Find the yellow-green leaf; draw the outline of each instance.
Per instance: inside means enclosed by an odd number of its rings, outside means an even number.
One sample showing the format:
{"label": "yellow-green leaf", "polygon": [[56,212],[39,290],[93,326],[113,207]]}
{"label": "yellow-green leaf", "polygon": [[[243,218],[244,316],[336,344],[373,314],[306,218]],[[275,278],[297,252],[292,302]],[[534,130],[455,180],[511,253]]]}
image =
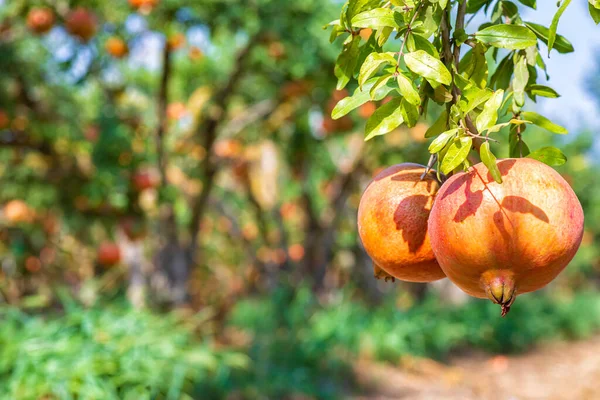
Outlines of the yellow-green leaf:
{"label": "yellow-green leaf", "polygon": [[450,145],[447,151],[442,160],[441,169],[442,173],[447,174],[463,163],[466,159],[470,151],[472,144],[472,138],[468,136],[464,136],[454,140]]}
{"label": "yellow-green leaf", "polygon": [[443,84],[448,85],[453,81],[450,73],[443,63],[438,59],[434,57],[422,50],[417,50],[417,51],[405,54],[404,56],[404,60],[408,68],[415,73],[423,77]]}
{"label": "yellow-green leaf", "polygon": [[475,34],[476,39],[483,43],[496,47],[514,50],[524,49],[530,46],[534,46],[537,42],[535,34],[528,28],[524,26],[504,24],[499,24],[488,27],[476,33]]}
{"label": "yellow-green leaf", "polygon": [[501,174],[496,162],[496,158],[492,152],[491,153],[489,142],[487,141],[481,145],[480,149],[480,153],[481,159],[484,164],[488,169],[494,180],[499,183],[502,183],[502,179]]}
{"label": "yellow-green leaf", "polygon": [[557,134],[565,134],[569,133],[567,129],[549,120],[549,119],[534,112],[522,112],[521,115],[522,119],[529,121],[533,124],[540,127]]}
{"label": "yellow-green leaf", "polygon": [[410,103],[414,105],[419,105],[421,100],[418,92],[411,80],[410,80],[403,74],[400,71],[397,76],[397,82],[399,87],[399,91],[402,96]]}
{"label": "yellow-green leaf", "polygon": [[404,122],[404,118],[401,109],[401,104],[402,98],[397,97],[377,109],[367,121],[365,131],[365,142],[376,136],[385,134],[396,128]]}

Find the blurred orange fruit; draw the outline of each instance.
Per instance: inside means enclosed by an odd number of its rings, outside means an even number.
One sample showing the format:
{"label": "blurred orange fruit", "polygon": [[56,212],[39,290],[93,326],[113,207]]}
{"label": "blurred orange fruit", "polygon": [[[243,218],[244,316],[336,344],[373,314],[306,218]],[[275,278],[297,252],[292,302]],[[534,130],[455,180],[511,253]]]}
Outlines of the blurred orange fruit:
{"label": "blurred orange fruit", "polygon": [[29,29],[33,32],[37,34],[42,34],[47,32],[51,29],[54,24],[55,18],[53,11],[47,7],[35,7],[30,10],[28,14],[26,23]]}
{"label": "blurred orange fruit", "polygon": [[122,58],[127,55],[129,51],[127,43],[119,37],[115,37],[113,36],[108,39],[105,44],[105,48],[108,53],[112,56],[116,58]]}

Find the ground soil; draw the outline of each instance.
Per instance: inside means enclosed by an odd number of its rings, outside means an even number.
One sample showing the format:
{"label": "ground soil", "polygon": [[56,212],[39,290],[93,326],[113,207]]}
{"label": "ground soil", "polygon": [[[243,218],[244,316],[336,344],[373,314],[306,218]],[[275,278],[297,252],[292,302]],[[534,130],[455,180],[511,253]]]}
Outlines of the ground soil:
{"label": "ground soil", "polygon": [[535,349],[520,355],[509,356],[497,355],[493,356],[482,353],[472,353],[451,358],[448,363],[439,363],[428,359],[408,358],[399,361],[398,365],[380,364],[367,361],[359,361],[355,367],[359,383],[364,389],[363,394],[353,397],[354,400],[386,400],[390,399],[413,400],[583,400],[600,399],[600,336],[585,341],[550,343],[539,346]]}

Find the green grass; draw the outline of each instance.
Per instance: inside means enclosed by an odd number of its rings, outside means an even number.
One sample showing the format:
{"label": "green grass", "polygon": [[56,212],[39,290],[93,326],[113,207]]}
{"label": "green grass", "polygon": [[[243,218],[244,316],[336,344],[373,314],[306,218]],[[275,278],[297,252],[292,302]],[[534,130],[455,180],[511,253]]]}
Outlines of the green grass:
{"label": "green grass", "polygon": [[70,300],[64,301],[63,310],[36,315],[13,308],[0,308],[0,399],[157,399],[280,399],[300,394],[320,399],[342,398],[355,389],[351,363],[360,355],[394,363],[407,354],[443,359],[453,352],[468,347],[476,347],[492,352],[519,352],[543,340],[587,337],[600,329],[600,295],[593,292],[581,292],[569,297],[558,298],[546,292],[520,296],[506,318],[500,318],[498,307],[487,301],[473,300],[460,307],[447,305],[433,296],[406,310],[397,309],[392,299],[380,306],[370,306],[351,299],[348,291],[341,293],[336,302],[320,305],[308,289],[300,289],[294,294],[281,290],[268,297],[247,299],[237,304],[228,322],[229,329],[241,330],[251,338],[250,343],[242,348],[218,349],[207,334],[202,335],[202,314],[183,319],[171,313],[163,314],[132,309],[123,301],[113,301],[86,308]]}
{"label": "green grass", "polygon": [[240,368],[247,368],[249,360],[244,354],[233,352],[215,351],[208,342],[200,342],[194,336],[192,329],[172,315],[157,315],[147,312],[138,312],[120,303],[101,306],[88,309],[71,304],[64,314],[45,317],[28,315],[16,309],[0,309],[0,398],[25,400],[42,398],[73,399],[175,399],[196,398],[195,394],[202,389],[207,390],[218,381],[219,375]]}

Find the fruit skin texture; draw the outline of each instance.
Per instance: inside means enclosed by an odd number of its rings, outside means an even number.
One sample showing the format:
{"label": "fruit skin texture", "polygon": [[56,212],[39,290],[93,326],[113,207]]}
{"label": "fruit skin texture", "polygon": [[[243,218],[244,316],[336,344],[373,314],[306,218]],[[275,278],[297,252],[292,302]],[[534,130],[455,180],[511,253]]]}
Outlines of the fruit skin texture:
{"label": "fruit skin texture", "polygon": [[482,298],[487,297],[502,306],[504,315],[509,309],[517,294],[535,291],[547,285],[562,271],[575,255],[582,239],[584,217],[582,208],[574,192],[565,180],[551,167],[533,159],[522,158],[498,160],[498,164],[504,183],[497,184],[481,162],[465,172],[454,175],[445,182],[438,193],[429,220],[429,230],[432,248],[441,267],[450,280],[471,296]]}
{"label": "fruit skin texture", "polygon": [[72,11],[67,15],[65,25],[67,30],[70,34],[79,38],[84,42],[88,42],[95,34],[97,29],[97,20],[94,14],[85,8],[79,7]]}
{"label": "fruit skin texture", "polygon": [[55,19],[53,11],[49,8],[45,7],[37,7],[30,10],[27,16],[27,25],[29,29],[33,32],[37,34],[42,34],[46,33],[51,29],[54,24]]}
{"label": "fruit skin texture", "polygon": [[430,240],[427,230],[427,220],[437,192],[440,186],[432,172],[421,179],[426,167],[417,164],[404,163],[387,168],[376,175],[363,194],[358,208],[358,232],[366,251],[373,260],[376,272],[378,266],[390,275],[401,280],[413,282],[430,282],[445,277],[437,262],[430,245]]}

